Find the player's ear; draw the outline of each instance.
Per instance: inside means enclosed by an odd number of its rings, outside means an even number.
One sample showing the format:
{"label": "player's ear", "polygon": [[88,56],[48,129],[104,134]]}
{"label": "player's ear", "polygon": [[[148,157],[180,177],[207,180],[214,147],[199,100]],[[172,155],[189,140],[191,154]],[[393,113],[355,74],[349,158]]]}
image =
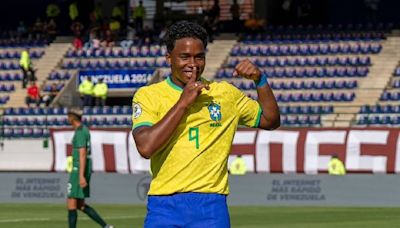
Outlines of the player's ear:
{"label": "player's ear", "polygon": [[166,61],[167,61],[170,66],[171,64],[171,55],[172,54],[168,53],[166,55]]}

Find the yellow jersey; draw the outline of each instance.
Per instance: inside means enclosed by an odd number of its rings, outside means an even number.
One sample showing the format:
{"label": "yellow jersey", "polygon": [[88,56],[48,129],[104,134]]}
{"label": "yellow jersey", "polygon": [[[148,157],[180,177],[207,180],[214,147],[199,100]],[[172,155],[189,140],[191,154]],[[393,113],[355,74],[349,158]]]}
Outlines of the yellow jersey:
{"label": "yellow jersey", "polygon": [[[151,157],[151,169],[153,176],[148,195],[166,195],[183,192],[195,192],[208,193],[229,194],[227,163],[234,135],[238,125],[244,125],[250,127],[258,127],[262,112],[261,108],[258,102],[249,98],[237,88],[226,82],[211,82],[201,79],[205,83],[209,84],[211,90],[204,90],[188,110],[180,122],[175,132],[168,143]],[[173,83],[172,79],[168,78],[161,82],[140,88],[133,97],[133,112],[132,116],[133,124],[132,129],[134,130],[142,126],[152,126],[162,119],[166,114],[178,101],[182,93],[183,89]]]}

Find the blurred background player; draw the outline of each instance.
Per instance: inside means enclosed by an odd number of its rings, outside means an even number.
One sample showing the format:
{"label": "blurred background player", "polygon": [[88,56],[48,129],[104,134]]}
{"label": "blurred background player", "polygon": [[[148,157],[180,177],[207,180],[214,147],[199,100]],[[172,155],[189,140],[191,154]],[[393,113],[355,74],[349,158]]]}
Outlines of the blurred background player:
{"label": "blurred background player", "polygon": [[245,78],[255,81],[259,99],[256,101],[249,98],[237,88],[226,82],[210,82],[201,77],[205,67],[207,40],[208,35],[204,28],[194,22],[181,21],[172,25],[169,29],[166,36],[167,53],[166,58],[171,67],[172,76],[161,82],[139,89],[133,99],[133,134],[139,153],[144,157],[151,160],[151,165],[153,177],[148,194],[148,209],[144,227],[230,227],[230,220],[225,196],[229,195],[227,162],[237,124],[270,130],[279,127],[280,123],[279,109],[272,91],[267,82],[266,76],[261,74],[260,70],[248,60],[244,60],[237,65],[233,76]]}
{"label": "blurred background player", "polygon": [[344,165],[342,161],[340,160],[336,154],[334,155],[333,155],[329,162],[328,167],[328,173],[331,175],[344,175],[346,174],[346,170]]}
{"label": "blurred background player", "polygon": [[22,88],[26,88],[27,83],[30,81],[36,80],[35,79],[35,72],[32,66],[32,63],[30,58],[29,49],[27,48],[21,52],[21,56],[19,62],[19,64],[23,74],[22,84]]}
{"label": "blurred background player", "polygon": [[93,89],[93,95],[95,99],[95,105],[98,106],[105,106],[107,97],[108,88],[107,84],[103,82],[103,78],[99,78],[99,80],[96,84]]}
{"label": "blurred background player", "polygon": [[93,100],[93,89],[94,85],[92,81],[90,76],[87,77],[87,78],[83,80],[79,86],[79,91],[82,101],[83,106],[92,106]]}
{"label": "blurred background player", "polygon": [[245,175],[247,171],[247,167],[245,162],[241,155],[237,155],[237,156],[232,162],[229,169],[229,173],[233,175]]}
{"label": "blurred background player", "polygon": [[90,197],[90,180],[92,168],[91,153],[91,145],[89,129],[81,123],[83,113],[82,110],[76,109],[70,109],[68,112],[68,121],[75,130],[72,142],[73,150],[72,154],[73,164],[72,170],[70,174],[68,185],[68,197],[67,201],[68,213],[68,218],[69,228],[75,228],[77,223],[77,208],[83,212],[102,227],[109,228],[114,227],[106,224],[106,223],[95,210],[85,203],[85,198]]}
{"label": "blurred background player", "polygon": [[133,17],[135,25],[135,28],[137,33],[141,33],[143,30],[143,22],[146,16],[146,10],[144,6],[143,5],[143,1],[139,1],[139,5],[134,8],[133,11]]}

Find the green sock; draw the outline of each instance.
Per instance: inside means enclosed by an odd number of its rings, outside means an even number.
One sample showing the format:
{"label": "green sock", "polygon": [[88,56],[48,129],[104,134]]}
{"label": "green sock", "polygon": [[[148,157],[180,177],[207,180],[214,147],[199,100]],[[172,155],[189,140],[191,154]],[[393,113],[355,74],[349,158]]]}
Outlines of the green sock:
{"label": "green sock", "polygon": [[88,205],[85,205],[84,209],[83,210],[84,213],[86,214],[93,220],[99,224],[103,227],[105,227],[107,224],[105,222],[95,210]]}
{"label": "green sock", "polygon": [[76,228],[77,220],[77,211],[76,209],[74,210],[68,210],[68,218],[69,228]]}

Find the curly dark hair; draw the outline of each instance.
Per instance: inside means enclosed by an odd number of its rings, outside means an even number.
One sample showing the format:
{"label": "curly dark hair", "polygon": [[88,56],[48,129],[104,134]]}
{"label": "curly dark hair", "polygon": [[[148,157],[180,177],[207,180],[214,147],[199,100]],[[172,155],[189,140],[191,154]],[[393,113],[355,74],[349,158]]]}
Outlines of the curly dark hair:
{"label": "curly dark hair", "polygon": [[180,21],[173,24],[169,27],[165,37],[164,40],[165,45],[166,43],[167,50],[169,53],[173,50],[175,45],[175,41],[184,38],[195,38],[201,40],[205,49],[207,46],[207,41],[208,35],[205,29],[201,26],[199,24],[187,21]]}

